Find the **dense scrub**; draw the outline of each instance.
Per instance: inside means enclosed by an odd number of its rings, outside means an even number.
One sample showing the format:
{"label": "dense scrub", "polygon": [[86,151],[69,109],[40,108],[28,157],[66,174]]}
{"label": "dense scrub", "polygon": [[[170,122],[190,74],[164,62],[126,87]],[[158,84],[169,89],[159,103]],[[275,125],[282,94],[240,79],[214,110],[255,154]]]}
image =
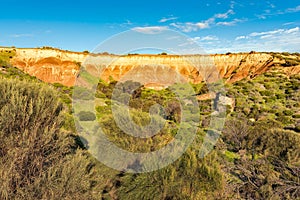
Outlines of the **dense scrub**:
{"label": "dense scrub", "polygon": [[[8,65],[0,74],[0,136],[2,142],[0,146],[0,199],[166,199],[300,199],[300,150],[299,127],[300,123],[299,102],[300,79],[299,75],[288,77],[277,72],[269,72],[250,80],[243,80],[233,84],[226,85],[226,96],[234,98],[233,112],[228,112],[226,123],[221,135],[213,151],[203,158],[197,157],[210,122],[210,114],[215,101],[208,100],[198,100],[201,118],[197,123],[197,131],[195,140],[185,153],[176,161],[167,167],[150,173],[138,174],[119,172],[104,166],[93,158],[85,148],[85,144],[80,140],[75,130],[71,106],[72,89],[58,84],[49,85],[27,75]],[[169,88],[158,91],[145,88],[138,83],[128,82],[118,85],[112,81],[111,83],[99,82],[96,92],[96,115],[82,111],[76,118],[85,123],[96,119],[110,140],[122,148],[136,152],[147,152],[159,149],[171,141],[180,126],[181,114],[180,102]],[[159,133],[147,139],[135,138],[125,133],[119,128],[114,120],[111,109],[111,99],[113,95],[119,97],[113,100],[123,105],[129,99],[130,114],[134,122],[143,126],[150,122],[149,112],[152,105],[161,104],[165,109],[158,112],[166,123]],[[198,95],[205,94],[209,91],[205,84],[192,85]],[[90,93],[79,88],[76,98],[92,99]],[[189,109],[193,113],[193,105]],[[132,94],[132,87],[136,88]]]}
{"label": "dense scrub", "polygon": [[[226,86],[227,96],[235,99],[233,112],[229,114],[221,137],[215,149],[208,157],[214,155],[213,163],[209,165],[211,169],[207,171],[201,171],[201,166],[206,165],[207,160],[197,158],[197,154],[207,127],[209,125],[212,102],[208,100],[198,102],[201,114],[201,120],[199,126],[196,142],[183,157],[168,167],[159,171],[140,175],[122,174],[118,180],[119,186],[118,193],[122,199],[201,199],[205,198],[211,199],[295,199],[300,197],[299,168],[300,143],[299,136],[299,91],[300,81],[298,75],[288,77],[277,72],[270,72],[250,80],[245,80]],[[155,91],[138,87],[135,93],[130,96],[130,104],[133,117],[137,115],[141,122],[147,122],[147,113],[150,107],[156,103],[164,105],[166,111],[165,116],[168,121],[168,128],[162,130],[159,135],[152,138],[146,142],[129,136],[121,131],[116,125],[107,106],[103,105],[97,107],[98,117],[105,129],[106,134],[115,142],[123,148],[135,151],[145,151],[154,150],[161,147],[173,136],[180,121],[180,110],[178,102],[170,90]],[[107,85],[103,83],[98,85],[98,95],[105,99],[108,105],[115,83]],[[202,84],[193,86],[197,94],[204,94],[208,92],[208,88]],[[181,162],[190,163],[187,168]],[[209,176],[211,170],[216,172]],[[191,177],[184,173],[192,173]],[[193,158],[198,161],[193,163]],[[207,179],[203,178],[211,176]],[[196,189],[192,189],[196,185]]]}
{"label": "dense scrub", "polygon": [[67,199],[98,198],[100,192],[99,183],[102,183],[99,171],[100,167],[96,169],[96,162],[91,159],[85,151],[80,150],[76,141],[77,136],[67,130],[63,129],[64,119],[64,106],[59,100],[55,90],[44,84],[34,83],[12,79],[0,80],[0,137],[1,141],[0,150],[0,183],[1,187],[0,194],[0,199]]}
{"label": "dense scrub", "polygon": [[300,120],[299,116],[300,84],[300,79],[299,75],[288,77],[277,72],[269,72],[252,80],[244,80],[227,86],[228,91],[228,95],[235,98],[235,106],[234,110],[227,119],[227,123],[223,132],[222,140],[225,144],[221,148],[228,161],[224,169],[229,173],[232,179],[231,185],[233,185],[240,198],[249,199],[298,199],[300,196],[300,139],[299,130]]}

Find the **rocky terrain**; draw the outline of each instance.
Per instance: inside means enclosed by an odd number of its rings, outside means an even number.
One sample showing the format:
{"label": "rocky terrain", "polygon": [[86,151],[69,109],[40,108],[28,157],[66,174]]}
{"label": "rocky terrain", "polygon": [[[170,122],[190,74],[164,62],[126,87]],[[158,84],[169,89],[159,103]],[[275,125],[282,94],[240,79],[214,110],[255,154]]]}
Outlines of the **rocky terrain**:
{"label": "rocky terrain", "polygon": [[134,79],[142,83],[151,88],[159,88],[167,86],[179,80],[188,81],[194,83],[199,83],[205,79],[207,81],[217,79],[216,74],[230,82],[235,82],[245,78],[252,78],[269,70],[279,70],[288,75],[296,74],[300,74],[300,56],[296,54],[264,53],[258,53],[254,52],[246,53],[234,53],[207,55],[188,55],[184,56],[172,55],[126,55],[122,56],[103,54],[94,54],[65,51],[51,48],[34,48],[30,49],[8,48],[0,48],[0,52],[12,53],[8,60],[10,64],[37,78],[49,83],[60,83],[67,86],[73,86],[81,66],[84,66],[91,74],[95,74],[93,70],[97,70],[96,74],[101,76],[102,79],[109,81],[111,77],[115,80],[126,79]]}

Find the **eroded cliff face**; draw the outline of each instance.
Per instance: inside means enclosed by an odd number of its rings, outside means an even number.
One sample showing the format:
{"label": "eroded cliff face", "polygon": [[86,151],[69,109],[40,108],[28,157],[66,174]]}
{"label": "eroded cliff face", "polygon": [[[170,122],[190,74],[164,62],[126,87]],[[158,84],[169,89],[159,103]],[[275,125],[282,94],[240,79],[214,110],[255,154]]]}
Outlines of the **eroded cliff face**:
{"label": "eroded cliff face", "polygon": [[63,84],[69,86],[73,85],[75,80],[76,75],[80,67],[79,63],[83,61],[87,56],[87,54],[72,52],[68,52],[59,50],[51,49],[30,49],[0,48],[0,50],[5,50],[15,51],[15,55],[10,61],[12,65],[22,70],[27,73],[40,79],[46,82],[55,83],[55,82]]}
{"label": "eroded cliff face", "polygon": [[[54,83],[57,82],[69,86],[74,85],[75,80],[79,72],[80,66],[84,66],[91,75],[98,76],[107,81],[112,78],[116,80],[126,80],[131,79],[142,83],[149,87],[158,88],[165,87],[178,81],[182,82],[187,81],[195,83],[203,81],[213,81],[219,78],[224,78],[228,82],[233,82],[238,81],[244,78],[252,78],[273,68],[282,65],[285,61],[269,53],[250,53],[228,54],[179,56],[177,55],[132,55],[126,56],[104,55],[90,55],[82,53],[64,51],[55,49],[24,49],[0,48],[0,50],[6,50],[15,51],[15,56],[12,57],[10,61],[12,65],[46,82]],[[299,73],[300,69],[299,65],[289,67],[281,67],[283,72],[289,75]]]}

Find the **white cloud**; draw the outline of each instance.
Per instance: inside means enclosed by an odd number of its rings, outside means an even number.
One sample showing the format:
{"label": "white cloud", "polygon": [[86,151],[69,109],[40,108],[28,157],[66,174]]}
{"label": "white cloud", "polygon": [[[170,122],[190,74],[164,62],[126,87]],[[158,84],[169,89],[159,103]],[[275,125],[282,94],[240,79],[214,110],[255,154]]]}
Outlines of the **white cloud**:
{"label": "white cloud", "polygon": [[122,27],[127,27],[132,25],[133,23],[129,20],[127,18],[126,22],[125,22],[119,25]]}
{"label": "white cloud", "polygon": [[295,34],[284,34],[272,37],[258,38],[254,40],[250,38],[246,40],[231,41],[222,40],[221,44],[213,43],[218,45],[205,46],[205,48],[206,52],[211,53],[215,53],[238,52],[248,52],[254,50],[254,51],[267,52],[299,52],[300,50],[300,35],[298,32],[295,36]]}
{"label": "white cloud", "polygon": [[297,6],[292,8],[288,8],[284,10],[278,10],[272,13],[271,11],[267,10],[263,11],[265,12],[259,15],[255,15],[260,19],[265,19],[270,16],[283,15],[288,13],[292,13],[299,12],[300,10],[300,5]]}
{"label": "white cloud", "polygon": [[170,25],[174,27],[179,29],[184,32],[188,32],[197,31],[197,30],[209,28],[209,23],[207,22],[199,22],[197,23],[188,22],[184,23],[171,23]]}
{"label": "white cloud", "polygon": [[259,38],[261,39],[264,39],[273,37],[273,35],[271,34],[269,35],[263,35]]}
{"label": "white cloud", "polygon": [[294,27],[296,28],[286,29],[279,29],[271,31],[261,32],[254,32],[249,34],[250,38],[251,37],[263,36],[260,38],[264,38],[269,37],[273,35],[282,34],[291,34],[297,32],[299,32],[299,27]]}
{"label": "white cloud", "polygon": [[225,13],[220,13],[215,15],[215,18],[226,19],[230,16],[228,15],[233,15],[234,13],[235,12],[231,9],[229,10]]}
{"label": "white cloud", "polygon": [[166,26],[150,26],[146,27],[135,27],[131,29],[137,32],[148,34],[156,34],[168,29],[168,27]]}
{"label": "white cloud", "polygon": [[278,29],[276,30],[264,32],[254,32],[250,34],[248,35],[252,37],[253,37],[265,35],[271,35],[284,32],[284,29]]}
{"label": "white cloud", "polygon": [[202,29],[209,28],[209,23],[207,22],[199,22],[195,24],[197,28]]}
{"label": "white cloud", "polygon": [[255,15],[260,19],[266,19],[266,15],[264,14],[260,14],[262,15]]}
{"label": "white cloud", "polygon": [[198,37],[193,37],[195,38],[190,38],[191,41],[195,41],[195,42],[200,40],[202,38]]}
{"label": "white cloud", "polygon": [[[250,35],[245,35],[239,36],[235,38],[236,41],[240,40],[244,40],[248,39],[255,38],[259,37],[259,39],[275,39],[282,36],[290,35],[294,34],[299,33],[300,29],[299,27],[294,27],[296,28],[286,29],[279,29],[270,31],[260,32],[255,32],[248,34]],[[276,42],[276,40],[273,41]]]}
{"label": "white cloud", "polygon": [[299,12],[300,10],[300,5],[296,6],[298,7],[290,8],[286,9],[286,12],[290,13],[293,12]]}
{"label": "white cloud", "polygon": [[239,36],[234,39],[237,40],[248,39],[248,36]]}
{"label": "white cloud", "polygon": [[161,19],[160,18],[159,22],[162,23],[169,21],[178,19],[178,17],[173,17],[165,18],[165,17]]}
{"label": "white cloud", "polygon": [[218,41],[220,39],[216,36],[208,35],[209,36],[199,37],[199,36],[191,38],[188,38],[187,41],[179,45],[180,47],[190,45],[203,43],[207,44],[214,41]]}
{"label": "white cloud", "polygon": [[244,19],[245,20],[239,19],[234,19],[233,21],[223,22],[218,22],[217,25],[224,26],[233,26],[240,22],[242,22],[246,20]]}
{"label": "white cloud", "polygon": [[[255,32],[239,36],[234,39],[236,40],[229,40],[215,37],[210,35],[206,36],[199,37],[195,37],[188,40],[183,44],[179,45],[182,49],[186,49],[185,52],[186,54],[196,52],[188,49],[189,45],[197,43],[205,52],[210,53],[215,53],[238,52],[249,52],[253,50],[260,52],[285,52],[300,52],[300,27],[292,27],[294,28],[284,29],[267,30],[263,32]],[[212,40],[215,38],[216,40]]]}
{"label": "white cloud", "polygon": [[284,23],[283,26],[285,26],[290,25],[296,23],[294,22],[286,22],[288,23]]}
{"label": "white cloud", "polygon": [[276,7],[274,4],[269,1],[266,1],[267,6],[272,9]]}
{"label": "white cloud", "polygon": [[[176,28],[182,30],[180,31],[187,32],[198,31],[198,30],[210,28],[211,25],[216,24],[216,19],[227,19],[229,16],[234,14],[234,11],[231,9],[224,13],[218,13],[216,14],[212,17],[206,20],[205,20],[198,22],[191,22],[179,23],[181,22],[174,23],[176,22],[169,24],[172,26]],[[241,20],[236,19],[232,22],[231,23],[230,21],[231,25],[236,25],[234,24],[238,22]],[[225,21],[224,24],[223,25],[226,25]],[[229,23],[228,21],[227,23]],[[221,25],[223,24],[219,24]]]}
{"label": "white cloud", "polygon": [[299,27],[296,27],[285,31],[285,33],[289,33],[287,34],[292,33],[299,32]]}
{"label": "white cloud", "polygon": [[230,1],[230,8],[233,9],[236,3],[235,1]]}
{"label": "white cloud", "polygon": [[235,41],[221,40],[220,39],[221,43],[214,43],[215,46],[209,46],[206,50],[211,53],[215,53],[236,52],[248,52],[253,50],[256,51],[276,51],[281,52],[285,51],[290,52],[300,52],[300,27],[295,27],[290,29],[279,29],[261,32],[254,32],[247,35],[242,35],[235,38]]}

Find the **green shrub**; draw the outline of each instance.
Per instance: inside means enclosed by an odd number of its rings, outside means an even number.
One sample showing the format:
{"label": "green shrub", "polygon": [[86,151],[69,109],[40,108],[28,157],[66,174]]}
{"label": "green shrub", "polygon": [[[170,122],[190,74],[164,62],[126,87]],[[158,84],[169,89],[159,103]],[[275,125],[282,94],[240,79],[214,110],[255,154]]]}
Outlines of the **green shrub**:
{"label": "green shrub", "polygon": [[224,154],[226,158],[227,159],[231,162],[232,162],[236,159],[239,159],[240,158],[238,154],[230,151],[226,150]]}
{"label": "green shrub", "polygon": [[285,94],[278,93],[280,94],[276,94],[276,98],[279,99],[285,99]]}
{"label": "green shrub", "polygon": [[67,147],[73,143],[61,134],[59,130],[61,125],[60,113],[62,109],[62,104],[58,101],[57,96],[54,91],[43,85],[24,82],[16,80],[0,80],[0,137],[2,144],[0,150],[0,172],[1,176],[0,180],[1,184],[0,199],[11,199],[15,196],[22,195],[21,191],[26,191],[31,184],[43,176],[45,172],[49,169],[58,161],[72,150]]}
{"label": "green shrub", "polygon": [[291,117],[296,118],[300,118],[300,113],[296,113],[298,114],[293,114],[293,116]]}
{"label": "green shrub", "polygon": [[260,94],[263,96],[269,96],[273,95],[273,92],[269,90],[262,90],[264,91],[260,91]]}
{"label": "green shrub", "polygon": [[284,109],[283,114],[289,116],[291,116],[295,113],[291,110],[285,110]]}
{"label": "green shrub", "polygon": [[75,87],[73,93],[73,99],[87,100],[91,100],[94,99],[94,93],[90,90],[86,89],[88,88],[80,87]]}
{"label": "green shrub", "polygon": [[[74,127],[72,116],[63,112],[63,107],[55,91],[45,84],[32,83],[13,79],[0,80],[0,138],[1,142],[0,149],[0,183],[1,187],[0,194],[0,199],[6,200],[44,199],[99,199],[104,186],[105,180],[96,175],[95,162],[91,160],[84,151],[79,151],[75,141],[77,137],[67,132],[75,128]],[[109,176],[110,172],[104,176]],[[65,121],[62,123],[63,117]]]}
{"label": "green shrub", "polygon": [[291,55],[290,54],[289,52],[282,52],[282,55],[287,56]]}
{"label": "green shrub", "polygon": [[286,124],[290,124],[293,123],[293,119],[289,116],[279,116],[281,117],[277,117],[277,120],[282,123],[288,125]]}

